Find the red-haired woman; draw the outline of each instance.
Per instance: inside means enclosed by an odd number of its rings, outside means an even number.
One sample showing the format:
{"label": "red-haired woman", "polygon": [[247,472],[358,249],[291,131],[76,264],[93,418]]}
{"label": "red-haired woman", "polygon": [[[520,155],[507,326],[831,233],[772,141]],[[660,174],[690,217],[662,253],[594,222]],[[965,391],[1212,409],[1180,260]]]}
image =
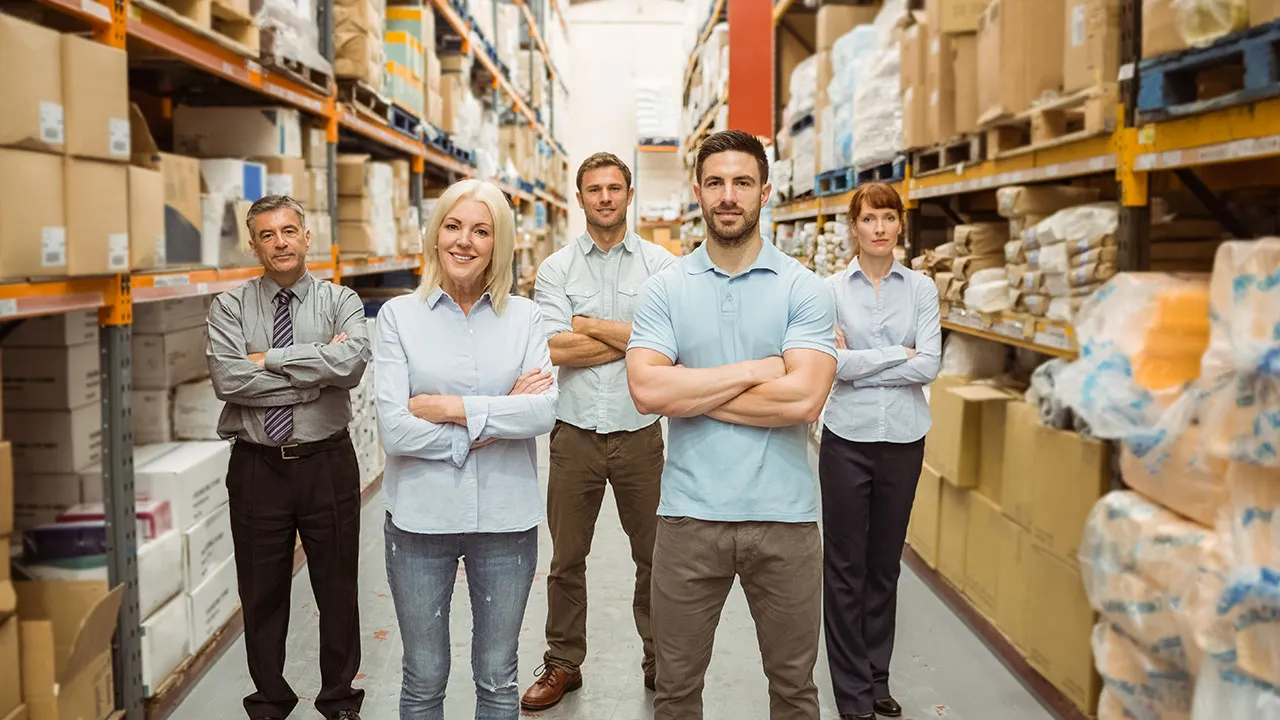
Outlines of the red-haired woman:
{"label": "red-haired woman", "polygon": [[824,630],[837,705],[842,720],[874,720],[875,713],[896,718],[903,710],[890,694],[889,669],[893,646],[899,563],[923,457],[924,437],[932,422],[923,387],[935,378],[940,365],[941,339],[938,297],[933,280],[896,262],[893,252],[902,237],[904,207],[900,196],[890,185],[875,183],[860,186],[851,200],[848,221],[856,255],[846,270],[829,277],[837,307],[838,372],[825,413],[819,463],[824,533]]}

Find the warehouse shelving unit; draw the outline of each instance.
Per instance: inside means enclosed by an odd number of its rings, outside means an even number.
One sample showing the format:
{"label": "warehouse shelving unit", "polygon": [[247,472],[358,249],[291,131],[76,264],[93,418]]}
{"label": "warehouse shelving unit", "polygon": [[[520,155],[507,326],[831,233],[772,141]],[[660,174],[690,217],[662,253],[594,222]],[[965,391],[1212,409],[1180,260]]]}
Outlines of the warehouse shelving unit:
{"label": "warehouse shelving unit", "polygon": [[[144,696],[141,651],[131,407],[131,366],[132,310],[134,304],[225,292],[262,273],[259,267],[220,269],[203,267],[158,270],[119,275],[0,284],[0,335],[6,334],[6,324],[32,317],[83,310],[99,311],[102,385],[102,474],[108,533],[108,584],[125,587],[113,650],[116,711],[111,720],[137,720],[164,717],[241,631],[239,610],[204,648],[192,648],[193,656],[174,673],[161,692],[149,699]],[[43,5],[84,24],[99,41],[122,50],[138,42],[208,76],[260,95],[263,102],[294,107],[325,127],[328,144],[328,174],[334,178],[338,143],[349,143],[386,157],[407,157],[411,162],[411,201],[421,204],[425,172],[449,182],[475,175],[475,169],[416,138],[364,118],[329,94],[324,94],[262,66],[258,61],[177,22],[146,0],[37,0]],[[314,277],[340,283],[344,278],[420,269],[422,256],[377,257],[358,260],[342,259],[336,239],[329,258],[307,263]],[[519,94],[505,72],[487,54],[466,48],[492,77],[494,90],[528,121],[561,163],[566,154],[526,99]],[[518,207],[540,203],[563,215],[569,210],[567,201],[542,188],[529,189],[498,183]],[[317,3],[321,53],[332,63],[333,0]],[[530,32],[551,76],[564,86],[563,76],[553,66],[538,26],[524,0],[517,0],[529,22]],[[473,33],[448,0],[428,0],[440,16],[466,40]],[[337,227],[336,186],[329,182],[331,226]],[[366,501],[381,484],[377,480],[361,494]],[[549,229],[545,227],[531,233],[547,237]],[[295,558],[295,572],[303,561],[300,551]],[[567,30],[557,6],[552,11]]]}

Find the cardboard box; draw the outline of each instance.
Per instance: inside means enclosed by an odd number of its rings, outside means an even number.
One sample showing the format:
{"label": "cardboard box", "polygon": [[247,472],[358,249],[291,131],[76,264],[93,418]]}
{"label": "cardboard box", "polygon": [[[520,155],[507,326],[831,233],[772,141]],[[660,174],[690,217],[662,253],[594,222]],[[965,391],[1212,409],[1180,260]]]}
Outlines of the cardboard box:
{"label": "cardboard box", "polygon": [[199,521],[215,512],[229,500],[225,483],[231,449],[230,443],[225,441],[175,443],[172,448],[144,465],[135,468],[135,491],[139,498],[169,501],[175,528],[184,533],[188,531]]}
{"label": "cardboard box", "polygon": [[927,69],[930,46],[930,35],[926,24],[915,23],[903,30],[900,52],[900,88],[903,94],[913,90],[917,96],[927,92]]}
{"label": "cardboard box", "polygon": [[1087,716],[1092,716],[1101,687],[1093,662],[1091,637],[1096,615],[1088,602],[1078,568],[1068,565],[1037,544],[1032,543],[1029,559],[1030,571],[1026,629],[1028,662],[1068,697]]}
{"label": "cardboard box", "polygon": [[0,146],[4,146],[58,153],[64,151],[66,135],[62,74],[61,36],[57,32],[19,19],[7,14],[0,14],[0,106],[5,109],[0,115]]}
{"label": "cardboard box", "polygon": [[881,8],[881,4],[876,2],[872,4],[858,5],[846,5],[824,4],[819,7],[816,16],[816,52],[823,52],[831,49],[837,39],[848,33],[856,26],[873,23]]}
{"label": "cardboard box", "polygon": [[999,549],[1000,572],[996,604],[996,625],[1025,656],[1027,650],[1026,624],[1028,619],[1027,610],[1029,596],[1031,539],[1028,532],[1013,523],[1011,539]]}
{"label": "cardboard box", "polygon": [[100,404],[91,404],[72,410],[53,410],[5,411],[6,438],[12,443],[14,472],[19,473],[72,473],[101,462],[102,422],[102,410]]}
{"label": "cardboard box", "polygon": [[1179,14],[1175,6],[1176,0],[1142,0],[1142,57],[1145,59],[1186,49],[1190,46],[1183,37],[1179,28]]}
{"label": "cardboard box", "polygon": [[300,115],[298,110],[278,107],[203,107],[179,106],[173,112],[174,146],[178,153],[203,158],[226,157],[303,157]]}
{"label": "cardboard box", "polygon": [[376,253],[378,245],[375,230],[371,224],[363,222],[340,222],[338,224],[337,238],[339,246],[343,252],[370,253]]}
{"label": "cardboard box", "polygon": [[252,202],[248,200],[227,201],[220,195],[203,195],[202,200],[203,207],[202,232],[202,264],[223,268],[252,266],[257,263],[252,247],[252,237],[245,222]]}
{"label": "cardboard box", "polygon": [[1066,0],[1066,31],[1063,91],[1067,93],[1117,82],[1120,62],[1120,0]]}
{"label": "cardboard box", "polygon": [[144,695],[148,697],[154,696],[171,673],[190,655],[188,603],[185,595],[179,595],[144,620],[141,625],[141,646]]}
{"label": "cardboard box", "polygon": [[[103,482],[100,465],[95,465],[82,468],[78,474],[80,478],[82,495],[85,503],[104,503]],[[148,464],[154,460],[175,449],[180,444],[171,442],[158,444],[139,444],[134,447],[134,464],[135,470]]]}
{"label": "cardboard box", "polygon": [[930,567],[937,567],[939,543],[941,490],[941,477],[925,462],[919,477],[908,530],[908,542],[917,555]]}
{"label": "cardboard box", "polygon": [[19,531],[54,522],[59,515],[68,509],[84,502],[81,477],[78,473],[48,474],[35,474],[25,473],[13,477],[14,529]]}
{"label": "cardboard box", "polygon": [[1003,549],[1011,545],[1016,545],[1018,528],[1013,522],[1004,517],[996,504],[975,492],[970,496],[966,552],[964,593],[970,600],[973,606],[986,617],[994,620],[998,615],[1000,578],[1003,571],[1001,562]]}
{"label": "cardboard box", "polygon": [[87,276],[126,273],[130,270],[128,168],[124,165],[68,157],[65,162],[65,186],[67,253],[67,273],[72,276]]}
{"label": "cardboard box", "polygon": [[[15,589],[11,580],[11,570],[9,562],[0,563],[0,619],[8,618],[16,612],[17,602]],[[0,557],[11,558],[10,537],[0,537]]]}
{"label": "cardboard box", "polygon": [[166,390],[133,390],[131,411],[134,442],[139,445],[172,442],[172,429],[170,391]]}
{"label": "cardboard box", "polygon": [[131,269],[140,270],[163,268],[167,263],[167,250],[165,236],[165,194],[164,177],[161,172],[138,167],[130,166],[128,170],[129,226]]}
{"label": "cardboard box", "polygon": [[994,488],[997,492],[1002,479],[989,476],[1002,471],[1003,457],[987,457],[986,447],[999,447],[996,441],[984,442],[987,421],[993,424],[991,432],[1002,432],[1003,407],[998,409],[986,407],[993,404],[1003,405],[1013,398],[1006,392],[989,386],[968,385],[952,376],[940,376],[931,389],[930,401],[933,424],[926,441],[926,458],[944,479],[958,487],[975,488],[985,485],[989,492]]}
{"label": "cardboard box", "polygon": [[202,184],[202,193],[218,196],[225,201],[244,200],[255,201],[267,194],[267,171],[264,164],[229,158],[201,159],[200,168]]}
{"label": "cardboard box", "polygon": [[1270,22],[1280,18],[1280,0],[1250,0],[1249,9],[1250,25],[1257,26]]}
{"label": "cardboard box", "polygon": [[324,171],[308,171],[308,179],[309,189],[307,193],[309,202],[306,208],[310,211],[318,211],[327,212],[330,206],[328,173]]}
{"label": "cardboard box", "polygon": [[67,272],[67,250],[66,207],[64,201],[64,167],[62,157],[43,153],[0,148],[0,280],[13,280],[29,278],[65,276]]}
{"label": "cardboard box", "polygon": [[340,222],[369,222],[373,221],[374,198],[367,196],[356,197],[352,196],[340,196],[338,200],[338,217]]}
{"label": "cardboard box", "polygon": [[940,485],[940,498],[937,570],[959,590],[963,591],[966,578],[965,569],[967,558],[967,541],[969,517],[970,493],[967,489],[958,487],[943,481]]}
{"label": "cardboard box", "polygon": [[72,311],[58,314],[29,318],[19,325],[4,339],[2,344],[4,348],[58,348],[98,342],[99,336],[98,314],[94,311]]}
{"label": "cardboard box", "polygon": [[309,201],[310,189],[306,160],[302,158],[272,157],[264,157],[253,159],[265,166],[266,174],[265,195],[283,195],[292,197],[305,207]]}
{"label": "cardboard box", "polygon": [[201,182],[199,161],[194,158],[159,152],[139,108],[133,104],[130,114],[134,165],[158,171],[163,175],[165,209],[164,213],[165,263],[174,264],[197,263],[201,261],[200,244],[201,222]]}
{"label": "cardboard box", "polygon": [[18,706],[15,710],[3,718],[3,720],[29,720],[29,716],[26,704],[24,704]]}
{"label": "cardboard box", "polygon": [[954,61],[955,135],[976,132],[980,111],[978,95],[978,36],[974,33],[951,36]]}
{"label": "cardboard box", "polygon": [[353,197],[364,197],[368,191],[370,163],[370,156],[361,154],[343,154],[338,156],[337,167],[337,194],[340,198],[344,196]]}
{"label": "cardboard box", "polygon": [[65,410],[100,402],[101,394],[99,345],[95,342],[67,348],[9,348],[3,354],[3,379],[6,409],[19,410]]}
{"label": "cardboard box", "polygon": [[303,152],[303,157],[307,168],[326,172],[328,160],[328,146],[325,127],[303,123],[301,127]]}
{"label": "cardboard box", "polygon": [[151,335],[170,333],[206,325],[212,297],[207,295],[136,304],[134,308],[133,328],[134,334]]}
{"label": "cardboard box", "polygon": [[1037,436],[1035,454],[1037,471],[1032,482],[1031,527],[1033,538],[1037,544],[1051,551],[1068,564],[1078,564],[1076,554],[1088,514],[1097,502],[1110,489],[1108,448],[1104,443],[1071,432],[1045,428]]}
{"label": "cardboard box", "polygon": [[441,103],[441,122],[438,127],[447,133],[455,133],[457,129],[456,123],[461,105],[464,86],[460,75],[446,72],[441,78],[440,89]]}
{"label": "cardboard box", "polygon": [[223,504],[184,533],[182,543],[182,577],[185,587],[189,589],[199,588],[221,566],[235,555],[231,528],[229,504]]}
{"label": "cardboard box", "polygon": [[82,718],[103,718],[114,709],[111,645],[123,593],[123,586],[104,594],[100,583],[24,582],[17,585],[20,599],[23,692],[32,720],[78,720]]}
{"label": "cardboard box", "polygon": [[201,325],[193,328],[157,335],[134,333],[132,341],[132,369],[133,387],[137,389],[166,390],[186,382],[208,376],[208,368],[205,353],[207,342],[207,326]]}
{"label": "cardboard box", "polygon": [[15,617],[0,622],[0,716],[6,716],[22,705],[22,688],[21,659],[19,637],[19,620]]}
{"label": "cardboard box", "polygon": [[[7,441],[0,440],[0,536],[11,534],[15,528],[15,514],[16,486],[13,465],[13,457],[11,444]],[[0,557],[0,562],[7,562],[4,557]]]}
{"label": "cardboard box", "polygon": [[175,389],[173,397],[172,426],[175,438],[181,440],[219,440],[218,425],[224,403],[217,397],[210,380],[207,379],[181,385]]}
{"label": "cardboard box", "polygon": [[988,0],[926,0],[925,7],[929,27],[936,32],[951,34],[972,32],[978,29],[980,20]]}
{"label": "cardboard box", "polygon": [[1032,524],[1032,504],[1035,480],[1042,467],[1043,460],[1039,455],[1041,438],[1048,430],[1040,423],[1038,408],[1022,401],[1014,401],[1007,404],[1006,411],[999,505],[1003,514],[1025,529],[1030,529]]}
{"label": "cardboard box", "polygon": [[1065,19],[1064,0],[990,0],[979,27],[978,76],[980,123],[1022,112],[1047,93],[1062,92],[1065,30],[1062,24]]}
{"label": "cardboard box", "polygon": [[91,39],[65,33],[61,38],[63,92],[66,120],[66,152],[71,156],[108,161],[128,162],[131,155],[131,137],[128,92],[128,63],[125,51]]}
{"label": "cardboard box", "polygon": [[188,611],[190,626],[189,642],[193,652],[198,652],[232,615],[239,605],[238,586],[234,559],[229,559],[222,564],[205,582],[187,595]]}

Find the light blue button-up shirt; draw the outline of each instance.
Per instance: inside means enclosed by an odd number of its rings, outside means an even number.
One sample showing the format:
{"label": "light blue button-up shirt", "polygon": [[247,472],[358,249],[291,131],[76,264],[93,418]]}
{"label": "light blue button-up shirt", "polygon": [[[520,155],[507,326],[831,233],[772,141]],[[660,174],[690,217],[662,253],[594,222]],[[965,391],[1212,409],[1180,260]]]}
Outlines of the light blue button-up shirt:
{"label": "light blue button-up shirt", "polygon": [[[587,233],[547,257],[539,267],[535,287],[535,298],[542,312],[548,337],[572,330],[572,320],[575,315],[620,322],[632,322],[638,290],[649,278],[676,263],[677,258],[663,247],[630,233],[607,253],[602,251]],[[559,419],[576,427],[604,434],[621,431],[632,432],[652,425],[659,418],[637,412],[627,385],[625,358],[586,368],[557,367],[560,392],[557,413]]]}
{"label": "light blue button-up shirt", "polygon": [[[554,385],[541,395],[507,395],[520,375],[533,368],[552,369],[539,307],[528,299],[512,296],[501,314],[496,313],[487,293],[472,307],[469,316],[445,293],[437,288],[424,297],[419,293],[394,298],[383,306],[377,317],[373,367],[380,433],[387,460],[384,475],[386,504],[395,525],[408,532],[434,534],[524,531],[537,525],[546,517],[537,476],[536,436],[551,432],[559,389]],[[421,394],[463,396],[467,425],[437,424],[414,417],[408,409],[409,398]],[[492,438],[497,441],[473,451],[472,444]]]}
{"label": "light blue button-up shirt", "polygon": [[[812,349],[835,355],[833,301],[821,279],[773,246],[765,244],[751,267],[733,277],[713,265],[704,245],[675,266],[653,277],[642,289],[634,317],[630,348],[645,348],[662,353],[674,363],[693,368],[706,368],[781,355],[789,349]],[[662,479],[659,516],[686,516],[709,521],[813,522],[818,518],[813,474],[807,457],[808,427],[804,425],[775,428],[760,428],[723,422],[707,416],[669,419],[668,455]]]}
{"label": "light blue button-up shirt", "polygon": [[[839,323],[849,349],[838,351],[837,375],[824,414],[824,425],[837,436],[853,442],[912,442],[925,436],[931,425],[931,414],[922,388],[937,376],[941,357],[941,334],[938,296],[934,281],[895,262],[877,292],[855,257],[846,270],[826,279],[833,292]],[[908,358],[905,347],[914,347],[917,356]]]}

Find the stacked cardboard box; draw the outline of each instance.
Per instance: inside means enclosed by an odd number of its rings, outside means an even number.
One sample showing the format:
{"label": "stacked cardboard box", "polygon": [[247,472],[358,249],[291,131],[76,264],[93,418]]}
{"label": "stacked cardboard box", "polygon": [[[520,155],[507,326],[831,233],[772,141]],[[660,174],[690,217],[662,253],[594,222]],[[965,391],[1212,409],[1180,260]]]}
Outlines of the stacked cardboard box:
{"label": "stacked cardboard box", "polygon": [[924,71],[925,105],[927,138],[930,144],[945,142],[956,136],[976,131],[979,109],[977,99],[978,70],[977,66],[978,46],[977,31],[985,0],[931,0],[925,4],[927,15],[926,28],[930,34]]}
{"label": "stacked cardboard box", "polygon": [[7,109],[0,125],[0,278],[15,279],[34,277],[97,275],[126,272],[130,269],[128,162],[131,156],[126,53],[78,36],[61,34],[5,15],[0,17],[0,100]]}
{"label": "stacked cardboard box", "polygon": [[982,16],[978,32],[978,73],[979,125],[1021,113],[1043,98],[1060,94],[1063,86],[1066,30],[1063,25],[1066,17],[1064,0],[991,0]]}
{"label": "stacked cardboard box", "polygon": [[363,82],[376,91],[383,91],[386,58],[383,37],[386,8],[383,0],[341,0],[334,5],[334,46],[335,54],[334,71],[337,78]]}
{"label": "stacked cardboard box", "polygon": [[9,558],[12,536],[15,530],[15,514],[14,501],[15,487],[11,444],[0,438],[0,717],[11,717],[11,713],[20,714],[23,703],[20,657],[19,625],[14,615],[16,608],[16,599],[10,575]]}
{"label": "stacked cardboard box", "polygon": [[318,125],[302,124],[302,145],[305,164],[305,187],[299,195],[295,196],[304,206],[307,226],[311,233],[311,240],[308,252],[308,259],[330,260],[333,234],[330,213],[331,206],[328,167],[328,145],[325,129]]}
{"label": "stacked cardboard box", "polygon": [[420,46],[422,55],[421,66],[416,75],[419,79],[417,94],[421,96],[419,116],[435,127],[440,127],[439,114],[441,110],[440,89],[441,65],[436,53],[435,32],[435,14],[431,4],[424,5],[392,5],[386,9],[386,29],[388,38],[394,33],[405,33]]}
{"label": "stacked cardboard box", "polygon": [[338,196],[338,243],[342,252],[356,255],[389,256],[395,254],[399,234],[394,208],[395,186],[395,172],[390,164],[372,161],[368,155],[339,155],[337,172]]}

